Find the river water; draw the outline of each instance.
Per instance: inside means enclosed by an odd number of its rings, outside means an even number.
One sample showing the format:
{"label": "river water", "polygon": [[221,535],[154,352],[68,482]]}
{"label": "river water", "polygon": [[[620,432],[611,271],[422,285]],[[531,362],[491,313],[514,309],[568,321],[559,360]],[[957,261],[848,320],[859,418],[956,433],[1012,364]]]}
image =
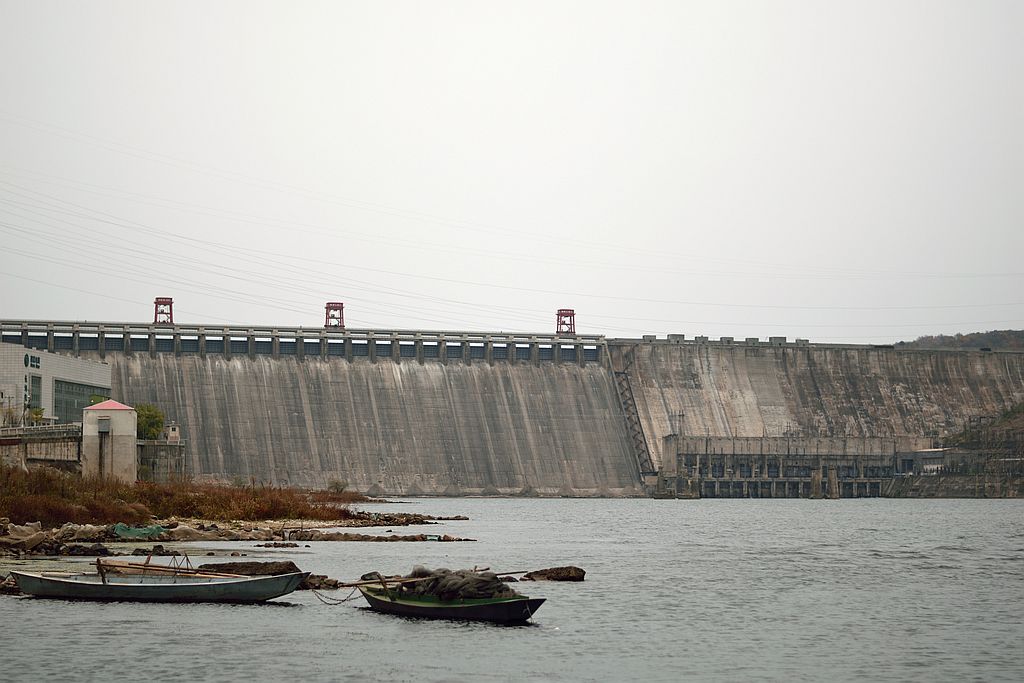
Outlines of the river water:
{"label": "river water", "polygon": [[1024,680],[1024,500],[718,500],[426,499],[376,508],[472,517],[424,530],[476,538],[476,543],[312,543],[310,548],[271,550],[253,548],[251,542],[203,544],[203,549],[242,550],[252,559],[291,559],[304,569],[348,580],[372,570],[405,574],[415,566],[463,568],[475,565],[510,571],[574,564],[588,571],[585,583],[522,583],[518,590],[548,600],[528,627],[401,619],[368,611],[360,600],[333,607],[304,591],[258,606],[101,604],[0,597],[4,658],[0,665],[2,680],[357,681],[433,681],[816,680]]}

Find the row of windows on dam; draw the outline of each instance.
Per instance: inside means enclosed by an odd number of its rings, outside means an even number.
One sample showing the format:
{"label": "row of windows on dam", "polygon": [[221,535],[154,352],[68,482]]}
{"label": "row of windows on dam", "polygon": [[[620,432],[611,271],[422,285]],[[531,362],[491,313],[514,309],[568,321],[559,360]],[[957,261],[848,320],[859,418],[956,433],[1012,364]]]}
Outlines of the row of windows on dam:
{"label": "row of windows on dam", "polygon": [[519,342],[515,341],[473,340],[403,340],[395,338],[308,338],[215,336],[95,334],[28,334],[4,332],[2,341],[40,350],[75,353],[90,352],[103,354],[107,352],[139,353],[210,354],[229,356],[270,356],[321,357],[418,360],[458,360],[546,362],[598,362],[603,360],[603,348],[601,344],[565,343],[556,340]]}

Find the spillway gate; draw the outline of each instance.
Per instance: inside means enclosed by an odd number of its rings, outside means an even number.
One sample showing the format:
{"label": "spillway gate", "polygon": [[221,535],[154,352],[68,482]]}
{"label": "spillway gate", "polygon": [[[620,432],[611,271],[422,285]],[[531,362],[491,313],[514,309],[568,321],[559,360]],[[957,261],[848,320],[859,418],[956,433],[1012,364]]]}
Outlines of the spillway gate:
{"label": "spillway gate", "polygon": [[655,488],[656,497],[793,498],[834,498],[879,497],[885,494],[886,487],[894,478],[909,473],[902,470],[906,455],[934,445],[928,437],[692,437],[670,434],[665,437],[664,461]]}

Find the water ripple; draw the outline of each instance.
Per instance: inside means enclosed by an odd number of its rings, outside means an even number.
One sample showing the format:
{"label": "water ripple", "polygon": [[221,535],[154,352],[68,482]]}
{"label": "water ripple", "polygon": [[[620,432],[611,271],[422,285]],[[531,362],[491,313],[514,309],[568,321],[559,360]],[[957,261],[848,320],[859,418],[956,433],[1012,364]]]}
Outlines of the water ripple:
{"label": "water ripple", "polygon": [[0,597],[0,620],[7,628],[3,680],[36,681],[73,666],[75,680],[124,681],[166,673],[191,681],[457,681],[782,680],[1017,680],[1024,669],[1024,572],[1020,571],[1024,501],[714,501],[449,499],[416,501],[399,509],[471,516],[470,522],[446,522],[439,531],[481,539],[475,544],[314,543],[300,554],[236,543],[222,548],[244,549],[254,558],[292,559],[308,570],[349,579],[371,570],[406,572],[415,564],[456,567],[487,565],[505,571],[576,563],[589,571],[584,584],[519,583],[521,591],[549,599],[529,628],[503,628],[490,625],[398,619],[354,605],[326,606],[305,592],[287,597],[288,606],[91,604]]}

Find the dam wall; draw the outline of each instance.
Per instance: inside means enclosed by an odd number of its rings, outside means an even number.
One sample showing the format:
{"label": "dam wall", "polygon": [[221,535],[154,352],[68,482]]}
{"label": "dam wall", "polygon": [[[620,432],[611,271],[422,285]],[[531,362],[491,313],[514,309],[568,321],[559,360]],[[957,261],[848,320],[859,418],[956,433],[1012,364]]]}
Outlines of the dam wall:
{"label": "dam wall", "polygon": [[969,418],[996,414],[1024,399],[1024,353],[1007,352],[903,350],[891,347],[824,345],[780,341],[717,342],[670,339],[608,340],[608,349],[613,370],[629,373],[637,413],[656,467],[662,466],[666,435],[716,437],[938,437],[961,430]]}
{"label": "dam wall", "polygon": [[598,364],[546,364],[406,362],[258,356],[226,358],[221,355],[128,354],[106,353],[112,369],[112,393],[129,404],[154,403],[180,424],[188,445],[188,471],[198,478],[322,487],[339,480],[360,491],[396,495],[524,494],[551,495],[640,495],[637,466],[622,429],[623,419],[608,370]]}
{"label": "dam wall", "polygon": [[877,495],[882,478],[899,471],[894,456],[908,448],[922,448],[975,417],[994,415],[1024,400],[1024,352],[906,350],[892,347],[815,344],[778,338],[745,341],[647,337],[640,339],[477,332],[276,328],[0,320],[0,337],[4,342],[102,360],[110,365],[113,397],[130,404],[153,402],[180,425],[188,446],[188,472],[195,478],[322,487],[339,480],[360,491],[396,495],[641,495],[666,476],[706,496],[711,483],[715,495],[802,495],[821,486],[850,487],[854,495]]}

